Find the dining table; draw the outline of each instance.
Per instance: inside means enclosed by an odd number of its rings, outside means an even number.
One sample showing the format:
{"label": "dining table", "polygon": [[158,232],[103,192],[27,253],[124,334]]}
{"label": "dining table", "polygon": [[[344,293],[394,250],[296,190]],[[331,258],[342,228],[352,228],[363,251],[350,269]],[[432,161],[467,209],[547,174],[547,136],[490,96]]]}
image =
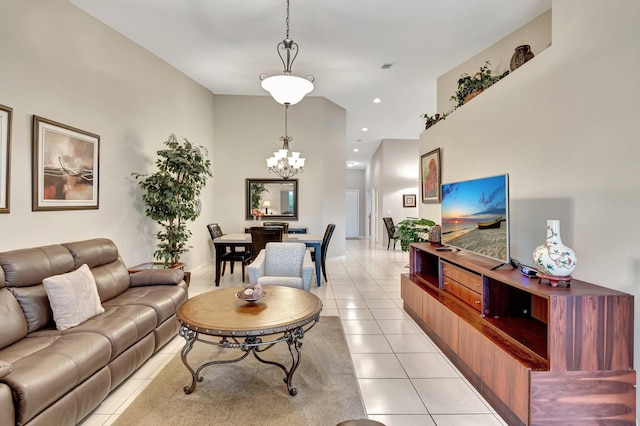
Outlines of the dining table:
{"label": "dining table", "polygon": [[[252,242],[251,233],[236,233],[232,234],[228,234],[218,237],[213,240],[215,251],[215,285],[219,286],[220,279],[221,275],[222,257],[228,249],[235,250],[236,247],[241,247],[247,250],[251,250]],[[321,247],[323,238],[321,235],[307,234],[283,234],[282,242],[297,242],[304,243],[307,247],[314,248],[315,254],[315,265],[317,286],[321,286],[321,264],[320,259],[322,259]]]}

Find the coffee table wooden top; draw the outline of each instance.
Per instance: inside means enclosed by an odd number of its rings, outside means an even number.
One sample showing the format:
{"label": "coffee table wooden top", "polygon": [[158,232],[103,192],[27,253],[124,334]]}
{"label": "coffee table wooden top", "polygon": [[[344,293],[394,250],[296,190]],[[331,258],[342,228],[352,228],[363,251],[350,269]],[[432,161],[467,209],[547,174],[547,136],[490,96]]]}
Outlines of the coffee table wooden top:
{"label": "coffee table wooden top", "polygon": [[235,337],[269,335],[291,330],[305,325],[312,321],[317,319],[322,309],[322,301],[316,296],[306,291],[288,287],[276,286],[264,286],[266,295],[258,301],[253,303],[248,303],[236,297],[236,293],[245,287],[236,287],[214,290],[194,297],[188,300],[180,306],[177,312],[177,317],[182,326],[199,333],[224,337]]}

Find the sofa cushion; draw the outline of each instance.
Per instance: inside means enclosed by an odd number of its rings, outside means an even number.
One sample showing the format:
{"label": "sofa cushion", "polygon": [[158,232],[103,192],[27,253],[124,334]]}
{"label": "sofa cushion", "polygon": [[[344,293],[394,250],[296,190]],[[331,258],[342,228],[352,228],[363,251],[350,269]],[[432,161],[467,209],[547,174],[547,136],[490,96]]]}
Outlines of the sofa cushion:
{"label": "sofa cushion", "polygon": [[27,337],[51,337],[90,332],[102,335],[109,341],[111,347],[109,351],[110,359],[115,358],[150,332],[155,328],[157,319],[155,312],[152,308],[138,305],[105,307],[105,312],[90,319],[75,327],[60,331],[55,329],[41,329]]}
{"label": "sofa cushion", "polygon": [[185,282],[180,282],[184,285],[171,285],[149,286],[137,287],[131,288],[117,297],[104,303],[105,308],[111,306],[134,305],[141,305],[150,307],[155,310],[157,317],[157,324],[162,323],[176,312],[179,305],[186,301],[188,297]]}
{"label": "sofa cushion", "polygon": [[118,259],[118,251],[116,246],[111,240],[104,238],[98,238],[94,239],[61,244],[72,254],[75,264],[75,268],[79,268],[81,265],[86,264],[91,268],[114,262]]}
{"label": "sofa cushion", "polygon": [[75,326],[105,311],[101,305],[93,275],[85,263],[75,271],[60,275],[45,278],[43,282],[53,313],[55,323],[58,330],[64,330]]}
{"label": "sofa cushion", "polygon": [[130,286],[130,280],[128,271],[124,263],[118,254],[117,248],[111,240],[102,238],[63,244],[69,251],[72,255],[75,262],[76,269],[83,264],[87,264],[90,267],[97,285],[101,301],[104,302],[113,298],[125,291]]}
{"label": "sofa cushion", "polygon": [[130,277],[127,269],[120,257],[119,259],[111,263],[105,265],[93,267],[91,270],[94,276],[100,297],[101,302],[107,301],[117,296],[127,290],[130,284]]}
{"label": "sofa cushion", "polygon": [[42,337],[27,337],[0,351],[0,358],[12,364],[14,369],[12,373],[2,379],[11,388],[16,402],[16,424],[24,424],[44,409],[66,394],[106,365],[110,358],[110,344],[104,336],[96,333],[75,333],[71,335],[61,335]]}
{"label": "sofa cushion", "polygon": [[11,364],[4,361],[0,360],[0,378],[2,378],[6,376],[12,372],[13,368]]}
{"label": "sofa cushion", "polygon": [[42,284],[26,287],[8,287],[20,305],[26,319],[29,333],[33,332],[41,328],[53,323],[53,314],[45,288]]}
{"label": "sofa cushion", "polygon": [[44,278],[72,271],[74,268],[74,261],[72,256],[66,248],[61,245],[50,245],[34,248],[22,249],[4,252],[0,253],[0,265],[4,272],[7,287],[18,287],[36,285],[41,284]]}
{"label": "sofa cushion", "polygon": [[7,346],[23,338],[27,335],[27,322],[20,306],[18,302],[11,292],[5,288],[0,288],[0,325],[2,328],[0,335],[0,348]]}

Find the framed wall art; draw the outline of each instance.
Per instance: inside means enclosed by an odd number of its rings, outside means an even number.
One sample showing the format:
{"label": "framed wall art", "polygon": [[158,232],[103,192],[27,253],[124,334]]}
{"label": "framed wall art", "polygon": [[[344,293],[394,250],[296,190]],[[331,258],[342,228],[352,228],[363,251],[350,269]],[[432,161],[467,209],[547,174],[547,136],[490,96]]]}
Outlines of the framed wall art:
{"label": "framed wall art", "polygon": [[0,213],[10,213],[10,154],[12,122],[12,108],[0,104]]}
{"label": "framed wall art", "polygon": [[40,117],[33,116],[33,166],[32,211],[56,210],[99,209],[99,136],[95,134]]}
{"label": "framed wall art", "polygon": [[440,147],[421,156],[420,167],[422,201],[422,203],[440,203],[441,199],[440,187],[441,181],[441,170]]}
{"label": "framed wall art", "polygon": [[408,208],[416,207],[416,198],[417,198],[415,194],[403,194],[403,207]]}

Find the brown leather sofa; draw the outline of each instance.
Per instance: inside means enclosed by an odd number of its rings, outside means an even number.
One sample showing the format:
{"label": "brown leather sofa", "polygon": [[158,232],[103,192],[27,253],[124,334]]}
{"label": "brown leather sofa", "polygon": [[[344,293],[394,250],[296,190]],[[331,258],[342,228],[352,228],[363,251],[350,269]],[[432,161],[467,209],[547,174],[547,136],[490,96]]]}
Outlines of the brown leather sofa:
{"label": "brown leather sofa", "polygon": [[[107,239],[93,239],[63,244],[16,250],[0,253],[0,425],[73,425],[78,423],[102,402],[111,392],[167,342],[175,336],[179,327],[175,314],[178,306],[188,298],[187,286],[180,270],[167,269],[143,271],[130,275],[113,242]],[[74,271],[84,264],[88,265],[94,278],[104,312],[85,321],[79,325],[62,331],[56,329],[43,282],[45,278]]]}

